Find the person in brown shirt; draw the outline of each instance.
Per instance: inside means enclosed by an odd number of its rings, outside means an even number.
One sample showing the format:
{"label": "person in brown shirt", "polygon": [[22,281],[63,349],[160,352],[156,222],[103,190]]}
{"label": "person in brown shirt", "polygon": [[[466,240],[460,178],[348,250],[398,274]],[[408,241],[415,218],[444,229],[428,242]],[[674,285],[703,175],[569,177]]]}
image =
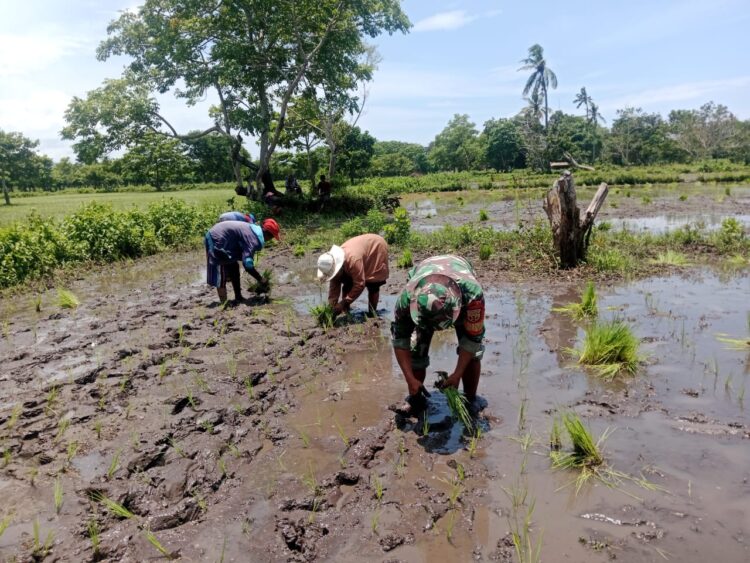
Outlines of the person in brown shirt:
{"label": "person in brown shirt", "polygon": [[348,311],[351,305],[367,287],[370,314],[376,314],[380,287],[385,284],[389,275],[388,260],[388,246],[383,237],[375,234],[364,234],[348,240],[340,246],[333,245],[330,250],[319,257],[317,265],[317,276],[320,281],[329,281],[329,303],[333,306],[335,315]]}

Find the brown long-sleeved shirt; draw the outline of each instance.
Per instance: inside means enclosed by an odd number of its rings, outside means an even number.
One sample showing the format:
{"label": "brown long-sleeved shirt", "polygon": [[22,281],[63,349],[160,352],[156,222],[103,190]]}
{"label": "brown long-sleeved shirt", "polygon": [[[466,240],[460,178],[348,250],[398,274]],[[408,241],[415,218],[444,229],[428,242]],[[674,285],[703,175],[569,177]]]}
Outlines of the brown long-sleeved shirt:
{"label": "brown long-sleeved shirt", "polygon": [[342,269],[329,283],[329,301],[333,306],[338,302],[344,278],[349,277],[352,281],[352,287],[342,300],[344,304],[348,306],[360,296],[365,287],[366,283],[387,281],[389,275],[388,260],[388,247],[386,242],[381,236],[374,234],[364,234],[348,240],[341,245],[345,253],[344,263]]}

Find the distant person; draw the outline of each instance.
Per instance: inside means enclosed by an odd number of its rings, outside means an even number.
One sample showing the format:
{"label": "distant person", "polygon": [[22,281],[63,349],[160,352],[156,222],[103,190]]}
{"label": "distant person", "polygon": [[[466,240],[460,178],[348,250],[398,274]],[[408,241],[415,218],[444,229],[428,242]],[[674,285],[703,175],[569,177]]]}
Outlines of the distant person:
{"label": "distant person", "polygon": [[330,182],[327,180],[325,175],[321,175],[320,180],[316,187],[319,202],[322,204],[330,201],[331,197],[331,191],[332,187]]}
{"label": "distant person", "polygon": [[482,406],[476,396],[481,370],[481,361],[483,354],[485,304],[482,287],[477,280],[475,272],[469,261],[457,255],[442,255],[428,258],[417,265],[409,272],[405,288],[397,299],[391,330],[394,352],[408,387],[407,404],[397,410],[410,414],[417,414],[426,409],[428,393],[424,386],[426,369],[429,365],[429,349],[434,332],[454,327],[458,339],[457,362],[454,371],[440,386],[458,387],[460,381],[472,412],[478,412]]}
{"label": "distant person", "polygon": [[280,239],[280,231],[278,223],[272,219],[266,219],[259,225],[242,221],[222,221],[213,226],[205,235],[204,239],[206,252],[207,266],[207,284],[216,288],[220,302],[225,303],[227,299],[226,283],[228,278],[231,282],[233,287],[236,304],[242,301],[239,264],[241,262],[246,272],[261,284],[264,280],[254,267],[254,255],[265,246],[266,242],[271,238]]}
{"label": "distant person", "polygon": [[302,195],[302,190],[294,174],[291,174],[287,176],[285,184],[285,190],[287,195]]}
{"label": "distant person", "polygon": [[388,246],[383,237],[375,234],[365,234],[349,239],[340,246],[333,245],[329,251],[319,256],[317,264],[317,276],[319,281],[329,281],[329,292],[328,299],[336,315],[349,311],[352,304],[367,287],[369,310],[372,315],[376,314],[379,297],[380,287],[385,284],[389,276],[388,257]]}
{"label": "distant person", "polygon": [[219,217],[219,222],[230,221],[240,221],[248,223],[255,223],[256,221],[254,214],[250,213],[244,213],[237,211],[231,211],[223,213]]}

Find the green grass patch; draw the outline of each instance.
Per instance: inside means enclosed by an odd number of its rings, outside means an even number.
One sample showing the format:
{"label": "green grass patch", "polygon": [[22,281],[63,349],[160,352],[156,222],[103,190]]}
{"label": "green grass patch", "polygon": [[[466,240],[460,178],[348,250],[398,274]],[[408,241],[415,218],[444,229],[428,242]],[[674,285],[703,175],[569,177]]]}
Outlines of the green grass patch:
{"label": "green grass patch", "polygon": [[64,309],[73,309],[77,308],[80,304],[80,302],[76,295],[70,291],[63,288],[57,288],[57,302],[60,307]]}
{"label": "green grass patch", "polygon": [[315,318],[317,325],[325,329],[333,327],[334,321],[334,314],[333,307],[328,303],[327,303],[314,306],[309,309],[310,314]]}
{"label": "green grass patch", "polygon": [[667,251],[659,253],[655,259],[651,260],[651,263],[656,264],[674,266],[686,266],[690,264],[686,256],[682,253],[671,250],[667,250]]}
{"label": "green grass patch", "polygon": [[398,268],[403,268],[401,269],[410,268],[413,266],[413,258],[411,250],[407,248],[403,250],[402,254],[399,257],[396,264]]}

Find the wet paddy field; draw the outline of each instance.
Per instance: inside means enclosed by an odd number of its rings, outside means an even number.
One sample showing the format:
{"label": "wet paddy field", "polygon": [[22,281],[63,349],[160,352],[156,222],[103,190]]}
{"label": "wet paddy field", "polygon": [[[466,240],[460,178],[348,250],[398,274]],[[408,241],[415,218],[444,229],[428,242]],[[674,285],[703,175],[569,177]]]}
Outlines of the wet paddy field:
{"label": "wet paddy field", "polygon": [[[579,346],[587,327],[552,309],[578,300],[582,282],[530,279],[511,283],[501,272],[477,269],[487,300],[487,336],[479,394],[488,402],[477,421],[480,437],[467,435],[451,417],[441,394],[432,387],[437,370],[453,371],[456,344],[453,334],[436,334],[427,386],[433,391],[427,420],[405,419],[387,408],[401,401],[407,390],[389,347],[390,310],[407,274],[392,265],[392,277],[381,292],[381,318],[366,320],[362,314],[327,331],[317,328],[306,310],[322,298],[313,278],[314,255],[294,259],[289,249],[274,250],[262,258],[278,274],[272,301],[257,300],[225,310],[215,307],[215,293],[204,285],[201,252],[190,252],[118,264],[83,273],[66,286],[81,299],[78,309],[60,309],[55,291],[7,296],[0,302],[0,561],[519,561],[511,533],[516,530],[542,561],[744,561],[750,559],[750,398],[744,397],[750,374],[750,351],[720,339],[750,340],[750,270],[727,271],[702,266],[675,268],[663,276],[598,285],[600,318],[624,320],[641,340],[642,361],[635,376],[605,381],[578,365],[568,350]],[[551,469],[550,432],[556,415],[575,411],[595,435],[609,434],[601,446],[608,466],[623,476],[613,487],[592,479],[576,493],[575,473]],[[735,188],[720,204],[707,189],[696,187],[683,202],[677,194],[652,195],[652,204],[665,212],[677,205],[705,199],[705,209],[717,216],[749,214],[747,188]],[[508,207],[505,215],[477,201],[451,207],[454,220],[473,220],[479,208],[488,208],[491,220],[514,220],[515,202],[497,202]],[[614,194],[616,208],[606,208],[603,220],[638,217],[639,195]],[[103,499],[109,499],[128,511],[114,513]],[[436,218],[414,218],[416,228]],[[687,213],[704,214],[701,203]]]}

